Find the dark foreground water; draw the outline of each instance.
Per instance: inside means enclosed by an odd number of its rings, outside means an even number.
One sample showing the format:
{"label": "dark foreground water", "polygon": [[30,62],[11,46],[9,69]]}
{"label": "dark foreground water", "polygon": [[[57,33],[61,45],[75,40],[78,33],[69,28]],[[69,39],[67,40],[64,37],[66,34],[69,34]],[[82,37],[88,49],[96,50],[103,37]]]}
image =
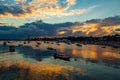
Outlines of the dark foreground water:
{"label": "dark foreground water", "polygon": [[[89,45],[85,44],[84,46],[82,43],[82,47],[77,46],[75,43],[70,45],[63,43],[49,42],[45,43],[43,42],[39,42],[40,44],[39,46],[35,46],[37,45],[36,42],[32,42],[28,44],[25,44],[22,42],[16,41],[18,42],[9,43],[9,45],[16,45],[16,50],[15,52],[8,52],[8,46],[3,46],[2,43],[4,42],[0,42],[0,80],[120,80],[120,48],[113,48],[108,46],[104,47],[100,45]],[[71,56],[70,61],[67,61],[59,59],[54,59],[53,54],[54,56],[55,51],[45,49],[48,47],[52,47],[58,50],[57,51],[57,52]],[[23,46],[17,46],[19,44],[24,44]]]}

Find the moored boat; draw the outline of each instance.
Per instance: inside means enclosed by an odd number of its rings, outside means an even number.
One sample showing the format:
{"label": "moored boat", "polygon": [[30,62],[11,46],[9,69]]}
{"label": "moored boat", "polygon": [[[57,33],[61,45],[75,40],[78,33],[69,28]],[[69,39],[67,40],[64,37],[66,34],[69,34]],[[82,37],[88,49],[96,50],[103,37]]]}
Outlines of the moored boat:
{"label": "moored boat", "polygon": [[70,56],[61,54],[56,54],[55,52],[54,57],[56,59],[60,59],[68,61],[70,61]]}

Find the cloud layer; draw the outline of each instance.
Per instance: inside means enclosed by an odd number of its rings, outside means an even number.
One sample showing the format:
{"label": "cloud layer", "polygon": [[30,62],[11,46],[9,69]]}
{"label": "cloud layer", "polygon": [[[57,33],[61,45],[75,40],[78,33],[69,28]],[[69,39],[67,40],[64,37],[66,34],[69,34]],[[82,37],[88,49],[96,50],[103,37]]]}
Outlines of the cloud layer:
{"label": "cloud layer", "polygon": [[11,0],[10,4],[9,2],[8,4],[7,0],[4,0],[0,1],[0,3],[3,5],[0,5],[0,18],[8,17],[17,18],[24,18],[37,17],[56,16],[68,16],[78,14],[82,14],[91,9],[92,8],[76,9],[69,9],[76,4],[76,0]]}
{"label": "cloud layer", "polygon": [[60,28],[58,32],[58,35],[69,36],[67,35],[72,36],[104,36],[109,35],[120,34],[120,17],[118,16],[114,16],[116,17],[110,17],[103,19],[97,19],[89,20],[85,22],[81,23],[77,22],[73,25],[72,24],[71,28]]}
{"label": "cloud layer", "polygon": [[[28,35],[32,36],[30,37],[37,36],[104,36],[109,35],[120,34],[120,17],[118,16],[114,17],[111,17],[103,19],[99,19],[95,20],[97,19],[87,21],[80,23],[81,22],[72,23],[68,22],[59,24],[51,24],[45,23],[41,20],[35,22],[24,24],[26,25],[21,26],[18,28],[7,26],[0,26],[0,38],[3,39],[14,39],[14,38],[18,39],[23,38],[27,38]],[[2,23],[0,23],[0,24],[4,24]]]}

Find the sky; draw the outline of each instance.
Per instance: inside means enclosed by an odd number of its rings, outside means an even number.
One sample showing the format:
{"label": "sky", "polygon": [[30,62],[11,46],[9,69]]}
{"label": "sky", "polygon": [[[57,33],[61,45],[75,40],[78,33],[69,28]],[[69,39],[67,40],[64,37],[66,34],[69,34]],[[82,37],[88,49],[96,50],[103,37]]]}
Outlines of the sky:
{"label": "sky", "polygon": [[0,25],[2,25],[13,26],[18,27],[25,24],[25,23],[29,23],[34,22],[38,20],[42,20],[47,23],[55,24],[56,23],[73,22],[80,22],[92,19],[103,19],[112,16],[116,16],[120,15],[120,8],[119,6],[120,0],[0,0]]}

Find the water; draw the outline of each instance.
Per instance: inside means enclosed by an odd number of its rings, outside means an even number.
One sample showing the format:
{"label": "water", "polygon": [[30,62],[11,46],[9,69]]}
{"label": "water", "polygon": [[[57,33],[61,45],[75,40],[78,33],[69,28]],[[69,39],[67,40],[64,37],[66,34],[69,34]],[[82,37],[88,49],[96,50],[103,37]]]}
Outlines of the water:
{"label": "water", "polygon": [[[4,46],[2,45],[3,41],[1,41],[0,44],[0,80],[120,80],[120,48],[113,48],[109,46],[107,46],[104,48],[103,49],[101,45],[87,45],[82,44],[82,47],[76,46],[76,43],[68,45],[69,44],[62,43],[50,42],[46,43],[42,42],[38,42],[41,44],[39,46],[35,46],[37,45],[35,41],[29,42],[31,43],[24,44],[24,42],[17,41],[15,42],[8,43],[8,45],[16,45],[16,51],[14,52],[8,52],[8,46]],[[54,56],[55,51],[45,49],[48,47],[51,47],[56,49],[58,53],[65,54],[71,56],[70,61],[67,61],[59,59],[54,59],[53,54]],[[18,44],[22,44],[24,46],[17,46]]]}

